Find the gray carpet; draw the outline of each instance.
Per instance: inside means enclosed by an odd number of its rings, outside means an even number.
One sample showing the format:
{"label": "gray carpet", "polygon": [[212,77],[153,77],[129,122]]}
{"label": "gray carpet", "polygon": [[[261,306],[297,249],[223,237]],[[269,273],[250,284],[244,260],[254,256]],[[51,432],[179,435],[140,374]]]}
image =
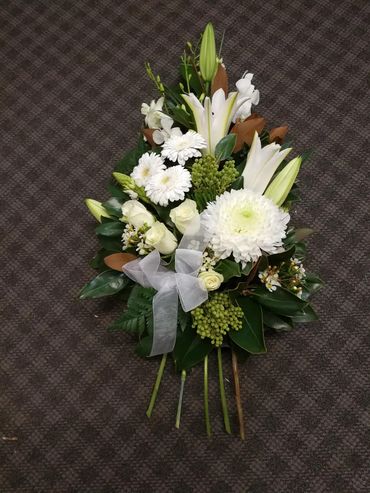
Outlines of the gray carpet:
{"label": "gray carpet", "polygon": [[[93,1],[1,0],[0,5],[1,34],[0,43],[1,233],[1,464],[0,489],[1,493],[134,492],[366,493],[370,490],[369,379],[369,320],[367,254],[369,243],[367,186],[369,181],[366,140],[370,130],[367,87],[369,4],[366,0],[228,1]],[[308,225],[317,231],[310,241],[308,268],[322,275],[327,287],[315,299],[321,322],[301,326],[293,333],[268,338],[268,354],[248,359],[241,376],[248,440],[223,434],[215,362],[211,364],[211,407],[214,436],[207,440],[203,426],[201,369],[195,369],[187,380],[181,430],[173,428],[179,380],[169,364],[152,421],[144,415],[158,363],[139,359],[133,352],[133,342],[127,334],[109,334],[105,329],[120,309],[116,301],[78,302],[78,290],[93,274],[87,263],[97,249],[93,222],[82,202],[84,197],[106,199],[106,185],[114,164],[135,141],[141,124],[140,105],[156,95],[143,69],[148,59],[165,80],[175,81],[177,61],[186,39],[196,39],[207,20],[213,20],[219,34],[225,29],[224,59],[234,82],[247,69],[255,74],[255,82],[261,93],[260,112],[272,126],[287,123],[297,150],[312,148],[316,151],[301,173],[302,199],[292,219],[297,226]],[[235,423],[231,383],[226,386]],[[226,378],[231,376],[225,353]]]}

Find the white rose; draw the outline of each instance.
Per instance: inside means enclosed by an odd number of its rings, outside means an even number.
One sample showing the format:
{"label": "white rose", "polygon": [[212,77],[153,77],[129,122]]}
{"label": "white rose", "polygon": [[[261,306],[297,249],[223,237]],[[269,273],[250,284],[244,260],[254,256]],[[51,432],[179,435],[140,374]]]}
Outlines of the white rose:
{"label": "white rose", "polygon": [[207,270],[209,271],[200,272],[199,277],[202,281],[205,287],[208,291],[212,291],[217,290],[220,286],[224,279],[223,275],[213,270]]}
{"label": "white rose", "polygon": [[149,246],[154,247],[159,253],[164,254],[170,254],[176,249],[177,245],[177,241],[175,236],[168,229],[163,223],[159,222],[155,222],[150,229],[146,232],[145,237],[145,243]]}
{"label": "white rose", "polygon": [[127,200],[122,206],[122,220],[132,225],[136,228],[139,228],[146,224],[151,227],[154,224],[155,220],[154,216],[148,211],[143,204],[136,200]]}
{"label": "white rose", "polygon": [[183,203],[178,206],[170,211],[170,217],[172,221],[180,232],[184,234],[187,228],[191,225],[192,230],[194,226],[194,231],[197,231],[199,227],[199,214],[197,209],[196,202],[190,199],[186,199]]}

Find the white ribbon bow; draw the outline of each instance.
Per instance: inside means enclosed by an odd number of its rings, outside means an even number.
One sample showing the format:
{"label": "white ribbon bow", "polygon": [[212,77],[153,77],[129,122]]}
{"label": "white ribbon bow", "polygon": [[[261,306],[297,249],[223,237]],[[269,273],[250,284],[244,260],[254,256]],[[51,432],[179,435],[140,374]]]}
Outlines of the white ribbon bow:
{"label": "white ribbon bow", "polygon": [[199,270],[202,264],[202,256],[206,243],[203,232],[203,228],[200,228],[198,221],[196,233],[184,235],[175,254],[175,271],[166,268],[157,250],[153,251],[143,259],[131,261],[123,266],[124,273],[131,279],[144,287],[151,287],[158,291],[153,299],[153,342],[150,354],[152,356],[171,352],[175,346],[177,329],[178,311],[178,299],[184,311],[189,312],[207,300],[208,293],[202,282],[198,277]]}

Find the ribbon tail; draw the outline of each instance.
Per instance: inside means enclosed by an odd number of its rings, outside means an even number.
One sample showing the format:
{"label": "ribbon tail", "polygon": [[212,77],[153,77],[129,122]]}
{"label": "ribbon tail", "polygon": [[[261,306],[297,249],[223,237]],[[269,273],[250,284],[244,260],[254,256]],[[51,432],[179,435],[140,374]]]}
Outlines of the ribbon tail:
{"label": "ribbon tail", "polygon": [[153,299],[153,342],[150,356],[154,356],[172,352],[175,345],[177,329],[178,305],[178,297],[176,289],[172,288],[169,289],[165,288],[157,292]]}

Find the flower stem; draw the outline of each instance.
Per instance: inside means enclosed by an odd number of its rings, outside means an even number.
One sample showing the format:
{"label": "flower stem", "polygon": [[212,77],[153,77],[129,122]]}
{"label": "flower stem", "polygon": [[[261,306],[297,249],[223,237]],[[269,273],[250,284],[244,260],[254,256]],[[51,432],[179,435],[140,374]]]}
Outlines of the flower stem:
{"label": "flower stem", "polygon": [[206,355],[204,361],[204,404],[205,420],[207,436],[211,436],[211,426],[209,414],[208,395],[208,355]]}
{"label": "flower stem", "polygon": [[240,436],[243,441],[245,438],[245,430],[244,423],[243,410],[241,401],[240,388],[239,376],[238,367],[237,357],[234,351],[232,349],[232,365],[234,381],[235,391],[235,395],[239,424]]}
{"label": "flower stem", "polygon": [[177,410],[175,427],[179,429],[180,425],[181,414],[183,398],[184,388],[186,377],[186,371],[182,369],[181,378],[180,394],[179,397],[178,406]]}
{"label": "flower stem", "polygon": [[146,412],[147,417],[150,418],[153,411],[157,396],[160,385],[164,370],[166,362],[167,356],[167,354],[163,354],[159,368],[157,374],[156,380],[153,389],[150,401],[148,408]]}
{"label": "flower stem", "polygon": [[221,349],[219,346],[217,349],[218,365],[219,381],[220,393],[223,415],[225,429],[227,433],[231,434],[230,422],[229,417],[227,403],[224,384],[222,364],[222,356]]}

